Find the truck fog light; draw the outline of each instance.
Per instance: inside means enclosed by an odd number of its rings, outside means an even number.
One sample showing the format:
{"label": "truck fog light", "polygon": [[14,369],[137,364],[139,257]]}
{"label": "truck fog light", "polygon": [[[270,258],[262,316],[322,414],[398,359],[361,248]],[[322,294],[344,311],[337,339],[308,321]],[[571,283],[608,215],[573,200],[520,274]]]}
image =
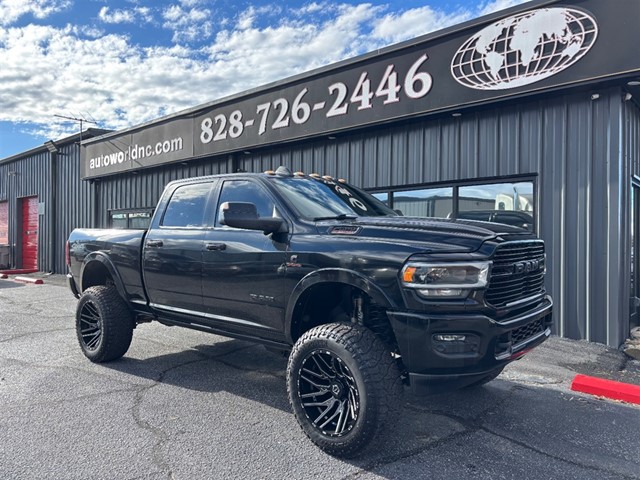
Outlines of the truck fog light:
{"label": "truck fog light", "polygon": [[480,337],[471,333],[444,333],[442,334],[436,334],[432,335],[432,348],[441,355],[452,355],[469,354],[477,355],[480,350]]}
{"label": "truck fog light", "polygon": [[463,335],[449,334],[437,334],[439,335],[434,335],[434,339],[437,341],[450,342],[460,341],[464,342],[467,336]]}
{"label": "truck fog light", "polygon": [[417,291],[420,296],[426,298],[462,298],[468,296],[468,290],[458,289],[422,289]]}

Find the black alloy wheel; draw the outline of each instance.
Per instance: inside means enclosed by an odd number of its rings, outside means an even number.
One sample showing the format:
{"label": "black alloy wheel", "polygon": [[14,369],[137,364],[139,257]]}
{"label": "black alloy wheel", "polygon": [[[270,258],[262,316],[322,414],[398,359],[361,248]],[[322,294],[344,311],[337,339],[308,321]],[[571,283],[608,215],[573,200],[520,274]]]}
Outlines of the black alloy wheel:
{"label": "black alloy wheel", "polygon": [[360,408],[360,397],[356,382],[350,370],[338,356],[329,351],[317,350],[311,352],[303,361],[299,377],[298,388],[298,395],[305,414],[311,424],[325,435],[332,436],[342,436],[352,430],[357,421]]}
{"label": "black alloy wheel", "polygon": [[119,294],[115,286],[109,285],[89,287],[83,293],[78,303],[76,313],[76,332],[79,344],[85,356],[93,362],[98,363],[114,360],[123,356],[131,345],[133,329],[135,325],[131,311]]}
{"label": "black alloy wheel", "polygon": [[81,344],[89,351],[95,351],[101,344],[103,338],[102,331],[102,321],[96,305],[90,301],[86,301],[83,305],[79,312],[80,320],[80,328]]}
{"label": "black alloy wheel", "polygon": [[307,437],[320,448],[331,455],[347,458],[355,456],[368,446],[373,439],[392,424],[403,389],[396,361],[374,333],[362,325],[347,323],[331,323],[313,328],[302,335],[293,347],[287,367],[287,387],[290,403],[297,420]]}

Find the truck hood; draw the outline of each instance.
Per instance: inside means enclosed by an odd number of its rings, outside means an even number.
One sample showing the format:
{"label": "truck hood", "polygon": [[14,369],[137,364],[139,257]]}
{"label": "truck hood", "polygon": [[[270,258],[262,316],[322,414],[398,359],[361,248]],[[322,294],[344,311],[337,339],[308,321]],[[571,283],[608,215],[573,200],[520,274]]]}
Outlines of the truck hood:
{"label": "truck hood", "polygon": [[472,252],[478,249],[484,242],[501,237],[499,241],[506,240],[530,238],[533,234],[520,228],[502,224],[467,220],[458,220],[418,217],[399,217],[359,217],[351,221],[332,222],[328,229],[329,234],[355,237],[361,240],[389,242],[393,244],[410,246],[425,252],[441,252],[445,253],[462,252]]}

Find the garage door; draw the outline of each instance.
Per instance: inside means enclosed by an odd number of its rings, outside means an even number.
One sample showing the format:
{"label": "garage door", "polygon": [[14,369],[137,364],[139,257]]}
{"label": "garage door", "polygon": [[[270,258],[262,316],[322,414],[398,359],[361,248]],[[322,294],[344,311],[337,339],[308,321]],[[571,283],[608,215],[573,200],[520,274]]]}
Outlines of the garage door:
{"label": "garage door", "polygon": [[4,201],[5,202],[0,202],[0,245],[8,244],[8,202]]}
{"label": "garage door", "polygon": [[22,268],[37,270],[38,242],[38,197],[22,198]]}

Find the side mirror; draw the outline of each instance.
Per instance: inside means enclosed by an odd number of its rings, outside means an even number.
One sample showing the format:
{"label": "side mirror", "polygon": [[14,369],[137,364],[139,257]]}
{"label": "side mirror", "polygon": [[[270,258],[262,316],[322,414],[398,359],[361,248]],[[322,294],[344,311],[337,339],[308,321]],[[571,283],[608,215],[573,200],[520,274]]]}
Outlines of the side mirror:
{"label": "side mirror", "polygon": [[261,230],[266,235],[272,233],[286,233],[286,223],[281,218],[273,217],[259,217],[257,211],[255,204],[247,202],[226,202],[221,205],[222,214],[221,223],[229,227],[253,230]]}

